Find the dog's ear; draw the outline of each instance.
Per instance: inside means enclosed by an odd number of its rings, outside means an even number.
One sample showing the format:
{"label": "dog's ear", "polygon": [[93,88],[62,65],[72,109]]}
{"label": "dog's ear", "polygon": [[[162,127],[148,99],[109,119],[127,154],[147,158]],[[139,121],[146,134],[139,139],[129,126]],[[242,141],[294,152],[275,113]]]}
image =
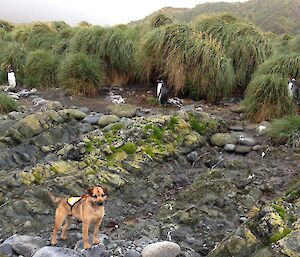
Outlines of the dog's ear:
{"label": "dog's ear", "polygon": [[108,191],[109,190],[105,187],[100,186],[102,187],[100,188],[102,188],[105,195],[107,195]]}
{"label": "dog's ear", "polygon": [[93,194],[93,189],[95,188],[89,188],[87,191],[90,196],[94,195]]}

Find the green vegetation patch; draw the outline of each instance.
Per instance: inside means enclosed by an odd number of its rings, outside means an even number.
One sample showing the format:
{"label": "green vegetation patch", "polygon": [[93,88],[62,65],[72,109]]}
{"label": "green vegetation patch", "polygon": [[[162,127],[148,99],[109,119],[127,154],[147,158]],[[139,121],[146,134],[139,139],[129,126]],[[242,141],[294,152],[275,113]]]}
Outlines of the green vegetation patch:
{"label": "green vegetation patch", "polygon": [[269,239],[269,243],[274,243],[278,241],[288,235],[292,230],[289,228],[284,228],[282,232],[277,232],[272,235]]}
{"label": "green vegetation patch", "polygon": [[5,93],[1,93],[0,91],[0,113],[7,113],[13,111],[17,109],[17,105],[16,101],[9,96]]}

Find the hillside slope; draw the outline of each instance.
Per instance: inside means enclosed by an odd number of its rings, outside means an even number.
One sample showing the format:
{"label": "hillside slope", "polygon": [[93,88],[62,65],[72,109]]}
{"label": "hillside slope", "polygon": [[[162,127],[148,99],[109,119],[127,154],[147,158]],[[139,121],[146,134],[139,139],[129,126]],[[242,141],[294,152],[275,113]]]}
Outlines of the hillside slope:
{"label": "hillside slope", "polygon": [[174,8],[166,7],[146,17],[143,21],[150,19],[159,12],[161,12],[173,19],[180,22],[190,22],[200,15],[215,13],[229,13],[250,21],[264,30],[273,32],[279,34],[287,33],[292,34],[300,34],[300,0],[251,0],[243,3],[228,3],[224,2],[199,4],[194,8]]}

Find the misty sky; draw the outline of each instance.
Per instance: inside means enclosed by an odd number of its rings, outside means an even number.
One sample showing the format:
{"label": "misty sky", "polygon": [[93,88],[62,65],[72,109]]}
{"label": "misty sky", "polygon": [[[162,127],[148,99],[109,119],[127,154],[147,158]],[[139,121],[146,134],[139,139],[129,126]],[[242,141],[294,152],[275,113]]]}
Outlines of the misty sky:
{"label": "misty sky", "polygon": [[[167,6],[176,7],[186,7],[191,8],[198,4],[206,2],[219,2],[215,0],[145,0],[0,0],[0,19],[18,23],[37,21],[45,21],[62,20],[73,26],[81,21],[86,21],[94,25],[113,25],[125,23],[143,18],[155,11]],[[237,0],[223,0],[226,2],[237,2]]]}

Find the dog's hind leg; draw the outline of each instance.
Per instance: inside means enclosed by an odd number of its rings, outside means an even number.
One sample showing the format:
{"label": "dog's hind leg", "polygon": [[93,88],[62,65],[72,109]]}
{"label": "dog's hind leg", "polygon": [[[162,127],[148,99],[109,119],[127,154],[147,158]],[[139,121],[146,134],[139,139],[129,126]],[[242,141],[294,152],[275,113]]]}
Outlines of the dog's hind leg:
{"label": "dog's hind leg", "polygon": [[73,220],[72,217],[68,216],[65,220],[65,222],[62,230],[61,237],[62,240],[66,240],[67,238],[66,234],[67,230],[67,229],[70,225],[70,223],[71,225]]}
{"label": "dog's hind leg", "polygon": [[101,218],[97,220],[95,224],[93,235],[93,243],[95,244],[99,244],[100,242],[100,240],[98,238],[99,229],[102,221],[102,218]]}
{"label": "dog's hind leg", "polygon": [[52,234],[52,238],[51,243],[52,245],[56,245],[57,243],[57,233],[59,229],[63,223],[67,216],[65,215],[63,211],[59,210],[61,209],[60,206],[59,206],[56,211],[55,217],[54,228]]}

